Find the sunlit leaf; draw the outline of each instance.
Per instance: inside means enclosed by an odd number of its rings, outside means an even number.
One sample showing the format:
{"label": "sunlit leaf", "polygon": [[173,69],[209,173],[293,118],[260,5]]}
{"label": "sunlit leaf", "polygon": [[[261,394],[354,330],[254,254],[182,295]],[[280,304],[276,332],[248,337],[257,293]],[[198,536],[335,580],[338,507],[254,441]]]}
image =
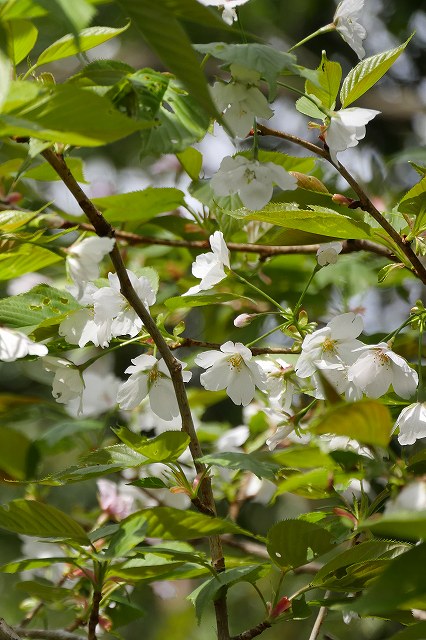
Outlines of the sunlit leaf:
{"label": "sunlit leaf", "polygon": [[181,190],[174,188],[161,188],[149,187],[144,190],[92,199],[94,203],[103,213],[105,218],[111,222],[136,222],[141,224],[151,219],[160,213],[172,211],[184,204],[184,195]]}
{"label": "sunlit leaf", "polygon": [[9,39],[8,43],[11,57],[14,65],[18,64],[29,54],[36,42],[38,35],[38,30],[32,23],[27,20],[12,20],[6,26]]}

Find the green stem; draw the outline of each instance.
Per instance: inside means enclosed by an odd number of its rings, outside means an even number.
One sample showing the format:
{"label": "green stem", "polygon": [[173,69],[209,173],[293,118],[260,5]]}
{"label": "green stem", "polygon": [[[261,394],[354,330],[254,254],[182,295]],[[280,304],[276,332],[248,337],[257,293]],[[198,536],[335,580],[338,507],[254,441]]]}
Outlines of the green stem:
{"label": "green stem", "polygon": [[280,591],[282,583],[287,572],[282,570],[280,574],[280,575],[275,593],[275,594],[271,608],[272,611],[277,604],[280,598]]}
{"label": "green stem", "polygon": [[412,317],[411,317],[406,320],[396,329],[383,338],[383,342],[387,342],[397,336],[400,331],[411,323],[413,319]]}
{"label": "green stem", "polygon": [[266,614],[269,615],[269,613],[268,606],[264,597],[259,588],[255,583],[251,583],[254,589],[255,589],[259,596],[262,601],[265,608]]}
{"label": "green stem", "polygon": [[315,105],[325,116],[330,117],[330,113],[325,109],[323,105],[312,96],[296,88],[281,81],[277,81],[277,85],[288,89],[307,99]]}
{"label": "green stem", "polygon": [[322,34],[333,31],[337,27],[335,27],[334,23],[331,23],[327,25],[322,27],[316,31],[306,37],[291,47],[288,51],[290,52],[309,41],[315,37]]}
{"label": "green stem", "polygon": [[86,361],[86,362],[78,367],[80,370],[82,372],[92,365],[95,362],[102,357],[111,352],[133,343],[137,342],[141,340],[141,336],[139,335],[131,339],[125,341],[119,344],[107,349],[103,349],[103,351],[95,356]]}
{"label": "green stem", "polygon": [[422,362],[422,358],[423,336],[423,329],[424,331],[423,323],[420,323],[418,345],[418,383],[417,392],[416,399],[417,397],[417,402],[421,402],[423,398],[422,399],[423,391],[423,385]]}
{"label": "green stem", "polygon": [[236,272],[230,269],[230,273],[232,274],[248,286],[254,290],[260,295],[266,299],[277,308],[284,313],[287,311],[283,307],[267,294],[253,284],[242,276]]}
{"label": "green stem", "polygon": [[296,321],[296,316],[299,311],[302,304],[303,300],[312,281],[314,277],[318,271],[321,267],[317,264],[314,269],[296,305],[295,304],[294,313],[294,318]]}
{"label": "green stem", "polygon": [[206,53],[200,64],[200,69],[203,70],[206,64],[211,56],[211,54],[210,53]]}
{"label": "green stem", "polygon": [[280,324],[275,327],[267,332],[263,334],[249,343],[248,342],[245,346],[248,348],[265,338],[279,330],[288,324],[288,321],[285,322]]}

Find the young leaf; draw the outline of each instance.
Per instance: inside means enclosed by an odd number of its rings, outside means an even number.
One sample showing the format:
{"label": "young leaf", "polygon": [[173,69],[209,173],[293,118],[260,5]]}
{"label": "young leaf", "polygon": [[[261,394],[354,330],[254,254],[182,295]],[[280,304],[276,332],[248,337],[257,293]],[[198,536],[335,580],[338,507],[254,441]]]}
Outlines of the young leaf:
{"label": "young leaf", "polygon": [[426,589],[426,572],[422,570],[426,562],[426,544],[422,543],[394,559],[384,571],[355,603],[351,609],[363,615],[385,615],[393,612],[397,609],[410,610],[416,608],[424,609]]}
{"label": "young leaf", "polygon": [[265,208],[259,211],[251,211],[247,209],[242,209],[225,212],[236,218],[245,221],[256,220],[291,229],[295,229],[321,235],[325,238],[358,239],[371,238],[371,229],[368,225],[337,213],[331,209],[312,205],[312,209],[300,209],[293,203],[269,203]]}
{"label": "young leaf", "polygon": [[[167,68],[181,80],[191,96],[195,98],[207,113],[212,116],[216,116],[217,112],[210,95],[205,77],[200,69],[199,62],[188,37],[176,16],[179,11],[179,3],[168,0],[158,0],[154,3],[150,0],[119,0],[118,3],[131,19],[133,24],[139,29],[149,45],[156,53]],[[190,0],[191,10],[185,15],[190,16],[193,9],[199,11],[203,8],[194,0]],[[210,21],[214,15],[206,9]],[[216,23],[219,27],[220,22],[218,18]]]}
{"label": "young leaf", "polygon": [[174,188],[161,188],[149,187],[144,190],[98,198],[94,198],[93,202],[103,213],[105,218],[111,222],[136,222],[141,224],[151,219],[160,213],[171,211],[184,204],[184,195],[181,190]]}
{"label": "young leaf", "polygon": [[0,231],[7,233],[12,232],[20,228],[35,217],[37,212],[27,211],[10,210],[0,211]]}
{"label": "young leaf", "polygon": [[197,180],[199,176],[202,167],[203,157],[200,151],[191,147],[189,147],[184,150],[176,154],[177,157],[183,168],[192,180]]}
{"label": "young leaf", "polygon": [[352,103],[368,91],[388,70],[403,52],[413,36],[410,36],[405,43],[394,49],[372,56],[361,61],[353,68],[345,79],[341,88],[340,97],[342,108],[346,108]]}
{"label": "young leaf", "polygon": [[221,453],[215,453],[203,456],[200,461],[208,465],[214,465],[235,470],[246,470],[252,472],[260,478],[266,478],[273,481],[280,466],[280,465],[272,461],[271,457],[266,454],[256,453],[249,454],[237,452],[225,452]]}
{"label": "young leaf", "polygon": [[417,215],[426,208],[426,176],[425,176],[405,194],[398,204],[398,210],[403,213],[414,215]]}
{"label": "young leaf", "polygon": [[229,587],[237,583],[242,581],[254,583],[269,570],[269,566],[255,565],[248,565],[229,569],[208,580],[195,589],[192,593],[187,596],[194,605],[198,622],[200,622],[203,612],[207,605],[214,602],[220,590],[224,587]]}
{"label": "young leaf", "polygon": [[83,528],[78,523],[65,513],[52,506],[32,500],[17,499],[12,501],[5,506],[0,506],[0,527],[9,531],[25,535],[66,540],[72,540],[80,544],[86,545],[89,544],[89,540]]}
{"label": "young leaf", "polygon": [[[339,63],[328,60],[325,51],[323,51],[321,62],[317,70],[317,76],[319,81],[320,87],[308,80],[305,82],[305,90],[306,94],[315,96],[323,106],[329,109],[334,109],[336,100],[340,86],[342,74],[342,69]],[[321,119],[324,119],[324,114],[322,114]]]}
{"label": "young leaf", "polygon": [[43,247],[28,243],[19,243],[4,251],[0,256],[0,280],[10,280],[26,273],[33,272],[55,263],[63,259],[59,255]]}
{"label": "young leaf", "polygon": [[14,20],[7,23],[6,27],[9,38],[8,41],[8,45],[12,62],[15,66],[21,62],[30,52],[35,44],[38,36],[38,30],[32,23],[27,20]]}
{"label": "young leaf", "polygon": [[367,529],[375,535],[390,538],[404,540],[409,540],[415,542],[426,537],[426,515],[425,511],[402,511],[391,513],[365,520],[359,524],[359,529]]}
{"label": "young leaf", "polygon": [[130,22],[123,27],[115,29],[113,28],[101,26],[87,28],[79,32],[77,41],[73,34],[68,34],[58,40],[51,45],[40,54],[34,66],[37,68],[42,65],[66,58],[91,49],[119,35],[129,28]]}
{"label": "young leaf", "polygon": [[176,460],[186,449],[190,440],[189,436],[180,431],[166,431],[151,439],[143,438],[135,434],[125,427],[112,429],[119,439],[131,448],[144,456],[153,462],[168,462]]}
{"label": "young leaf", "polygon": [[333,545],[333,539],[331,533],[320,526],[313,523],[295,519],[293,520],[286,520],[276,523],[269,531],[267,537],[267,548],[270,558],[284,571],[296,568],[329,551]]}
{"label": "young leaf", "polygon": [[320,434],[333,434],[352,438],[364,444],[374,445],[386,447],[389,442],[393,428],[393,422],[388,408],[376,400],[367,399],[356,402],[336,405],[329,408],[323,416],[318,419],[310,428],[313,433]]}
{"label": "young leaf", "polygon": [[248,535],[253,538],[253,535],[245,531],[232,522],[216,517],[212,517],[199,513],[181,510],[170,507],[155,507],[150,509],[146,509],[137,513],[130,517],[139,518],[143,521],[147,521],[147,530],[146,534],[148,537],[161,538],[168,540],[189,540],[195,538],[227,533]]}

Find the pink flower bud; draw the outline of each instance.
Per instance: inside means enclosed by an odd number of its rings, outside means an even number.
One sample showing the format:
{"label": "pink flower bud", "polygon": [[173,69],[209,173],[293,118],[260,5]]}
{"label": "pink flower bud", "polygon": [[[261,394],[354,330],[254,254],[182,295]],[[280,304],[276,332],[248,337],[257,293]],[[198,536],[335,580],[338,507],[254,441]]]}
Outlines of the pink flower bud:
{"label": "pink flower bud", "polygon": [[269,618],[272,619],[276,618],[289,609],[292,605],[291,601],[285,596],[283,596],[278,602],[274,608],[270,611]]}
{"label": "pink flower bud", "polygon": [[354,201],[353,199],[347,197],[342,194],[334,194],[332,197],[332,201],[337,203],[338,204],[346,206],[350,206]]}
{"label": "pink flower bud", "polygon": [[241,328],[250,324],[252,320],[255,316],[255,314],[250,314],[245,313],[238,315],[234,320],[234,326],[238,328]]}

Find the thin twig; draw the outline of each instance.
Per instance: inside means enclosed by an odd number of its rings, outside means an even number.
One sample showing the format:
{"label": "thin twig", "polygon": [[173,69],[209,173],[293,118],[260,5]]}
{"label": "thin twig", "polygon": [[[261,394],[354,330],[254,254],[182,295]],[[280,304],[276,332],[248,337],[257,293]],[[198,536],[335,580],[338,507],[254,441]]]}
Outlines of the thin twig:
{"label": "thin twig", "polygon": [[[303,255],[316,254],[321,244],[291,245],[269,245],[227,242],[227,246],[229,250],[257,254],[264,258],[282,255]],[[193,249],[209,250],[210,248],[208,240],[183,240],[145,236],[130,232],[116,230],[113,237],[124,241],[131,245],[154,245]],[[348,240],[342,242],[343,246],[342,253],[349,253],[363,251],[374,253],[395,261],[397,260],[390,250],[380,245],[370,241],[361,240]],[[75,224],[71,222],[65,221],[59,227],[65,229],[78,227],[81,231],[95,232],[93,225],[83,223]]]}
{"label": "thin twig", "polygon": [[[158,327],[131,284],[127,271],[117,244],[115,244],[110,256],[118,277],[122,294],[126,298],[141,320],[157,347],[169,371],[175,392],[182,422],[182,429],[190,438],[190,450],[197,473],[205,473],[205,465],[198,461],[203,455],[195,429],[182,375],[182,364],[174,357]],[[88,218],[98,236],[103,237],[114,237],[115,233],[113,227],[109,224],[80,187],[66,164],[62,155],[58,155],[51,149],[46,149],[41,154],[54,169]],[[216,509],[210,479],[206,473],[200,488],[201,502],[204,512],[214,516]],[[225,563],[219,536],[211,536],[209,540],[213,568],[219,572],[225,570]],[[221,607],[215,607],[216,611],[222,618],[217,618],[218,640],[229,640],[229,635],[227,619],[223,617],[226,609],[226,592],[221,598]]]}
{"label": "thin twig", "polygon": [[20,636],[16,633],[14,629],[7,624],[3,618],[0,618],[0,640],[21,640]]}
{"label": "thin twig", "polygon": [[[218,350],[223,346],[219,343],[215,343],[197,340],[190,338],[183,338],[173,344],[169,344],[169,349],[174,350],[181,348],[191,347],[200,348],[208,348]],[[267,354],[293,354],[298,352],[290,348],[284,347],[249,347],[254,357],[255,356]]]}
{"label": "thin twig", "polygon": [[102,597],[102,591],[94,590],[92,598],[92,605],[89,619],[88,624],[88,640],[97,640],[96,629],[99,622],[100,604]]}
{"label": "thin twig", "polygon": [[328,612],[328,608],[326,606],[322,606],[319,610],[318,614],[313,627],[311,633],[309,637],[309,640],[317,640],[317,639],[319,635],[320,629]]}
{"label": "thin twig", "polygon": [[31,638],[37,640],[84,640],[83,636],[75,634],[62,630],[29,629],[21,627],[16,627],[15,630],[21,637],[26,638]]}
{"label": "thin twig", "polygon": [[258,130],[264,135],[270,135],[281,138],[307,149],[326,160],[336,169],[352,188],[359,198],[360,207],[371,215],[376,221],[381,226],[412,265],[416,274],[423,283],[426,284],[426,269],[422,264],[418,257],[412,249],[410,244],[405,241],[388,221],[378,210],[359,184],[356,180],[340,162],[335,163],[332,159],[328,151],[299,137],[269,128],[263,125],[258,125]]}

